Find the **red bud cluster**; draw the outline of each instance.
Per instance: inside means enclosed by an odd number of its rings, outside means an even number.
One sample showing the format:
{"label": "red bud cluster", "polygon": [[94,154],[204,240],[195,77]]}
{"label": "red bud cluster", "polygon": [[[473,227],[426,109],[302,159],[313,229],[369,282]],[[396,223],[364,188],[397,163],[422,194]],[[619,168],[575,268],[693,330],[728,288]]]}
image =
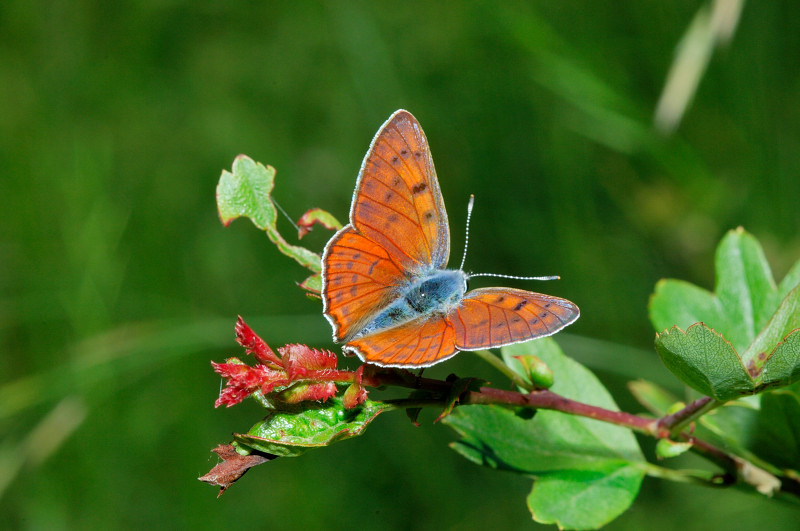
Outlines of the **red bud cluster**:
{"label": "red bud cluster", "polygon": [[258,365],[249,366],[237,358],[230,358],[224,363],[212,363],[214,370],[228,382],[215,403],[215,407],[225,404],[229,407],[240,402],[255,392],[259,392],[267,397],[287,403],[296,403],[306,400],[326,400],[337,393],[337,384],[350,384],[344,395],[346,407],[351,408],[363,403],[368,395],[362,384],[363,376],[363,366],[355,371],[337,370],[337,356],[330,351],[313,349],[305,345],[291,344],[278,349],[277,354],[239,317],[235,329],[237,342],[258,360]]}

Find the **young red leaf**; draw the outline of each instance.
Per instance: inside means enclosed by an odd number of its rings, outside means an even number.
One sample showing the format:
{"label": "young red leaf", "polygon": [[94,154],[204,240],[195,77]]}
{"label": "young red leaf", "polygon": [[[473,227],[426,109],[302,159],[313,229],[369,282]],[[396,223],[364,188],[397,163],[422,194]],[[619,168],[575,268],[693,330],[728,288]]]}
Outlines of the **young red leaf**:
{"label": "young red leaf", "polygon": [[258,389],[267,394],[275,388],[288,385],[290,382],[283,371],[273,370],[264,365],[258,365],[253,367],[243,364],[237,358],[232,358],[229,362],[220,364],[211,362],[215,371],[227,380],[226,388],[221,392],[219,397],[215,403],[215,407],[225,404],[229,407],[238,403]]}
{"label": "young red leaf", "polygon": [[235,326],[236,339],[239,344],[246,349],[248,353],[252,353],[260,362],[281,366],[281,361],[268,345],[246,324],[240,315]]}
{"label": "young red leaf", "polygon": [[252,391],[248,389],[233,387],[226,387],[221,392],[214,404],[215,408],[224,404],[228,407],[238,404],[250,395]]}
{"label": "young red leaf", "polygon": [[313,225],[317,223],[330,230],[337,230],[342,227],[341,223],[329,213],[319,208],[313,208],[304,213],[297,223],[298,229],[298,239],[301,239],[313,229]]}
{"label": "young red leaf", "polygon": [[313,349],[305,345],[291,344],[278,349],[282,356],[282,364],[291,380],[301,379],[309,376],[309,371],[318,371],[335,370],[337,363],[336,355],[329,351]]}
{"label": "young red leaf", "polygon": [[364,369],[364,365],[361,365],[358,370],[354,374],[354,381],[346,390],[343,397],[343,404],[346,409],[351,409],[363,403],[367,398],[367,392],[362,385],[362,378]]}

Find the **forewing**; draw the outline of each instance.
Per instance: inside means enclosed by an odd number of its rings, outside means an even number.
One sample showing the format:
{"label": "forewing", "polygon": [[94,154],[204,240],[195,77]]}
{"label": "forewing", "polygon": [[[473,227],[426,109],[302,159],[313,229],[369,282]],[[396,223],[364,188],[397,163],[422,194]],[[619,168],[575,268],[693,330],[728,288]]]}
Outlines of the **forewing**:
{"label": "forewing", "polygon": [[326,246],[322,260],[322,286],[323,311],[334,330],[334,341],[339,342],[344,341],[360,330],[379,310],[383,308],[394,293],[394,289],[404,276],[402,272],[384,249],[356,231],[353,227],[347,226],[334,235]]}
{"label": "forewing", "polygon": [[448,314],[454,328],[456,347],[461,350],[476,350],[501,346],[551,335],[575,321],[579,316],[579,309],[575,304],[567,300],[542,294],[509,288],[484,288],[468,292],[458,307]]}
{"label": "forewing", "polygon": [[408,368],[429,366],[451,357],[457,353],[454,342],[455,336],[452,324],[443,316],[418,319],[402,325],[350,341],[342,348],[346,353],[358,355],[363,361],[383,366],[404,367]]}
{"label": "forewing", "polygon": [[423,266],[445,267],[449,254],[449,231],[446,213],[427,140],[417,120],[408,111],[400,110],[392,115],[376,134],[362,164],[354,195],[350,216],[352,225],[360,232],[386,250],[389,256],[403,269],[413,271]]}

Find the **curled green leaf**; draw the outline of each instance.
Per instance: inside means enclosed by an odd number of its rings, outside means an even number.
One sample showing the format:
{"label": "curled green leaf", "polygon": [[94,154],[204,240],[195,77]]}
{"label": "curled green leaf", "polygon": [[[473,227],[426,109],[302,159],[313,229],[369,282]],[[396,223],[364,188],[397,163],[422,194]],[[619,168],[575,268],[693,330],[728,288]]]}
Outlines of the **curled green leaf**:
{"label": "curled green leaf", "polygon": [[327,446],[335,442],[361,435],[366,428],[386,407],[382,404],[367,400],[358,407],[347,409],[340,397],[332,398],[321,404],[307,404],[293,411],[276,411],[271,413],[251,428],[247,434],[234,434],[234,439],[238,448],[249,449],[285,457],[292,457],[300,455],[311,448]]}

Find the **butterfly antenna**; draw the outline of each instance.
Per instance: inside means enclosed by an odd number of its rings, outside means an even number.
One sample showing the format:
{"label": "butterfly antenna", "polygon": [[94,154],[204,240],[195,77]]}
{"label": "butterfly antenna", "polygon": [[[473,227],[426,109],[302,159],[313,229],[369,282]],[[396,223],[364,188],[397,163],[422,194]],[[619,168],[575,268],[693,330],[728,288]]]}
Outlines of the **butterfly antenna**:
{"label": "butterfly antenna", "polygon": [[292,225],[295,229],[295,230],[299,231],[300,230],[298,226],[287,213],[279,204],[274,198],[270,198],[273,203],[283,215]]}
{"label": "butterfly antenna", "polygon": [[[544,281],[549,280],[556,280],[560,279],[560,276],[519,276],[491,273],[478,273],[474,274],[468,274],[469,278],[483,276],[494,277],[518,280],[540,280]],[[465,240],[464,251],[461,263],[459,269],[463,271],[467,253],[469,238],[469,227],[474,204],[474,194],[471,194],[469,199],[465,233]]]}
{"label": "butterfly antenna", "polygon": [[463,254],[461,262],[459,269],[463,271],[467,253],[469,237],[469,227],[473,208],[474,202],[474,194],[471,194],[468,204],[468,209],[466,222],[465,235],[465,242]]}
{"label": "butterfly antenna", "polygon": [[480,277],[495,277],[508,279],[521,280],[538,280],[543,281],[552,280],[556,280],[560,279],[560,276],[518,276],[502,274],[488,273],[477,273],[473,274],[469,274],[469,278]]}

